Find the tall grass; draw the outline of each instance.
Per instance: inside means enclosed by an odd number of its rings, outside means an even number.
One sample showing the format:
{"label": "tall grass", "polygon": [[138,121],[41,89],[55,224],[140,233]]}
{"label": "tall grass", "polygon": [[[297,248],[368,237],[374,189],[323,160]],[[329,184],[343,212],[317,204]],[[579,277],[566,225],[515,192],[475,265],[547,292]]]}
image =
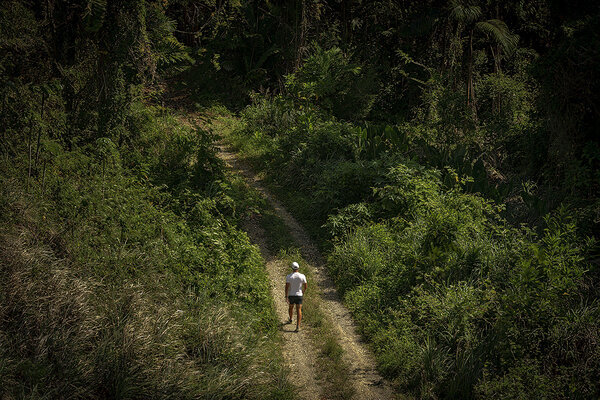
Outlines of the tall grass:
{"label": "tall grass", "polygon": [[71,151],[57,142],[46,166],[43,189],[40,175],[28,183],[20,168],[27,153],[10,160],[3,156],[0,169],[0,398],[136,398],[289,399],[295,396],[282,363],[274,311],[260,252],[237,227],[235,188],[216,161],[209,136],[179,125],[170,115],[141,108],[137,147],[119,150],[106,139]]}

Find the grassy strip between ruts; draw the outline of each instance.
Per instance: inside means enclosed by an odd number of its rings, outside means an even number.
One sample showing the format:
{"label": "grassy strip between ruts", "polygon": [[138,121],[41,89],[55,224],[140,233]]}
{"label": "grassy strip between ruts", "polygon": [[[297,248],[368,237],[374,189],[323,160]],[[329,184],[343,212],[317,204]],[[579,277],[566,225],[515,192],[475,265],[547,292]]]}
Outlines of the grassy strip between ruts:
{"label": "grassy strip between ruts", "polygon": [[[310,283],[314,282],[313,267],[303,259],[298,249],[298,245],[290,233],[289,229],[268,203],[264,202],[256,202],[260,216],[260,224],[264,230],[268,248],[273,254],[279,254],[278,258],[281,263],[299,262],[302,266],[302,271],[307,277],[309,288],[304,300],[303,313],[304,326],[308,332],[308,336],[320,353],[320,357],[315,361],[318,369],[318,377],[326,383],[326,391],[330,399],[350,399],[354,393],[354,386],[348,382],[349,370],[343,359],[343,350],[335,335],[332,322],[324,313],[318,288]],[[222,110],[216,110],[219,116],[210,120],[210,127],[217,133],[221,135],[230,143],[230,134],[239,122],[238,118],[223,114]],[[248,193],[248,198],[257,198],[252,193]],[[248,187],[249,192],[255,190]]]}
{"label": "grassy strip between ruts", "polygon": [[309,337],[313,344],[319,351],[320,355],[316,361],[318,372],[318,377],[325,382],[326,393],[330,399],[351,399],[354,393],[354,387],[348,382],[349,370],[343,359],[343,350],[335,335],[332,322],[323,309],[319,288],[310,282],[315,282],[313,275],[313,267],[301,257],[297,244],[290,234],[289,230],[280,217],[275,214],[272,208],[267,205],[261,211],[261,225],[264,230],[269,250],[279,254],[278,259],[280,263],[288,264],[292,261],[298,261],[302,267],[302,271],[307,277],[309,285],[304,301],[303,312],[303,322]]}

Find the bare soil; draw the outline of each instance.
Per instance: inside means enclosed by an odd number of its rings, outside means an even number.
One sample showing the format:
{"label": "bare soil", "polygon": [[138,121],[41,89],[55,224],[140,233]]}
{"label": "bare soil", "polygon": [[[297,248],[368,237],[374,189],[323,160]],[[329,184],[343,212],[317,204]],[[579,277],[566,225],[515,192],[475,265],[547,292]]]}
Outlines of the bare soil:
{"label": "bare soil", "polygon": [[[322,256],[303,228],[293,217],[265,188],[258,177],[223,144],[219,144],[219,155],[232,171],[244,177],[247,183],[263,195],[288,228],[299,247],[303,258],[313,266],[313,278],[315,282],[309,282],[309,288],[317,286],[323,311],[332,323],[335,335],[344,351],[343,359],[350,368],[347,382],[354,385],[354,399],[379,400],[395,399],[395,397],[388,382],[382,379],[376,368],[375,359],[361,338],[348,310],[341,302],[333,283],[327,274]],[[245,228],[252,241],[259,246],[265,259],[277,312],[281,319],[284,338],[284,357],[291,371],[291,380],[297,386],[300,397],[308,400],[327,399],[326,385],[318,379],[316,360],[319,356],[318,351],[312,344],[310,327],[303,326],[299,333],[294,333],[295,323],[288,325],[283,324],[288,318],[288,307],[284,297],[285,274],[289,273],[287,264],[269,252],[264,231],[256,219],[251,219],[246,224]]]}

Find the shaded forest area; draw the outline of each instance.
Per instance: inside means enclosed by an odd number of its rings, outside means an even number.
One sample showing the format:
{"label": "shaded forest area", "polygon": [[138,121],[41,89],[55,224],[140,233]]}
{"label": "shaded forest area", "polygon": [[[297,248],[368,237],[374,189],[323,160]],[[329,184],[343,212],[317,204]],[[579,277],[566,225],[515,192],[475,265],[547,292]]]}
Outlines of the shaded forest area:
{"label": "shaded forest area", "polygon": [[[519,219],[538,224],[541,216],[565,202],[583,207],[595,204],[599,150],[597,145],[598,97],[598,5],[588,2],[535,1],[528,2],[462,1],[251,2],[247,4],[220,2],[213,7],[197,2],[170,3],[169,10],[178,20],[181,31],[175,35],[198,52],[198,62],[191,68],[186,83],[198,89],[199,101],[205,96],[205,105],[217,94],[229,96],[218,100],[235,108],[247,104],[249,89],[262,94],[284,93],[299,106],[314,106],[338,119],[356,123],[367,130],[367,135],[389,142],[382,133],[386,125],[406,130],[399,135],[423,140],[441,154],[422,154],[420,159],[441,169],[449,163],[459,174],[466,173],[478,181],[472,188],[501,201],[508,200]],[[588,229],[593,230],[594,213],[598,204],[590,209]],[[528,209],[516,205],[519,194]]]}
{"label": "shaded forest area", "polygon": [[260,257],[239,228],[240,218],[257,203],[238,180],[226,174],[213,149],[213,132],[181,125],[175,113],[196,112],[225,116],[234,129],[227,137],[312,231],[329,255],[329,270],[378,359],[380,369],[400,393],[416,398],[598,398],[600,394],[600,257],[597,241],[600,224],[600,150],[599,143],[600,5],[587,1],[538,0],[356,1],[146,1],[83,0],[4,2],[0,11],[0,182],[0,394],[16,397],[129,397],[293,398],[279,356],[276,322]]}
{"label": "shaded forest area", "polygon": [[173,36],[177,24],[166,16],[163,3],[139,1],[65,1],[49,2],[3,1],[0,11],[1,152],[0,171],[0,397],[8,399],[26,398],[47,399],[81,398],[98,399],[138,399],[143,398],[286,399],[295,398],[282,361],[278,328],[267,277],[259,251],[239,227],[240,220],[259,203],[239,178],[229,175],[214,149],[212,133],[203,127],[186,125],[187,118],[155,104],[162,78],[180,72],[181,62],[192,62],[188,49]]}

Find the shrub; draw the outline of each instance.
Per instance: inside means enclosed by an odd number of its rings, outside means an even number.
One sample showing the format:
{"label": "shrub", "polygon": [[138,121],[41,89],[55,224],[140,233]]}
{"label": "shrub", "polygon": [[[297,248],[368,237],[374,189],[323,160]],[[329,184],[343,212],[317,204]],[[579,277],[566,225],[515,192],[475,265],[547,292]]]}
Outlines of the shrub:
{"label": "shrub", "polygon": [[[360,328],[373,347],[383,373],[395,382],[399,391],[420,398],[594,398],[598,396],[599,352],[594,344],[598,340],[597,265],[588,261],[596,242],[581,235],[582,220],[591,218],[591,207],[584,211],[562,208],[546,216],[537,232],[524,225],[513,226],[502,218],[504,208],[474,191],[502,200],[512,189],[508,186],[494,185],[487,177],[495,171],[481,158],[474,162],[472,154],[482,140],[484,132],[445,124],[447,114],[421,126],[428,132],[410,138],[410,127],[402,126],[402,132],[387,128],[362,130],[306,110],[287,130],[275,133],[266,147],[249,135],[244,139],[275,161],[263,165],[268,178],[282,187],[289,205],[311,226],[323,225],[334,238],[327,266]],[[434,86],[429,94],[441,96],[437,105],[447,102],[457,107],[443,112],[457,112],[474,124],[472,112],[446,89]],[[513,127],[515,137],[530,135],[528,121],[502,114],[497,117]],[[527,113],[527,92],[502,105],[504,112],[512,108]],[[489,81],[491,91],[512,86],[512,81]],[[260,131],[260,126],[248,125],[250,131]],[[435,134],[448,134],[442,141]]]}
{"label": "shrub", "polygon": [[[564,210],[546,218],[547,228],[538,240],[528,229],[511,229],[497,216],[494,206],[477,196],[466,194],[457,188],[443,190],[438,175],[422,169],[401,165],[391,169],[383,185],[374,190],[378,196],[373,203],[350,206],[329,220],[348,224],[343,235],[339,235],[328,260],[330,270],[363,332],[372,342],[382,369],[401,389],[421,398],[530,397],[535,393],[548,398],[564,398],[576,393],[581,398],[592,398],[599,388],[591,383],[596,377],[596,366],[582,373],[582,362],[594,365],[598,361],[597,352],[591,344],[596,336],[593,316],[600,310],[595,303],[584,309],[572,294],[581,293],[586,284],[586,265],[583,258],[588,244],[577,237],[573,221]],[[379,223],[373,223],[371,213],[374,208],[387,218]],[[367,217],[348,218],[347,213],[355,209]],[[582,335],[575,333],[575,325],[587,333]],[[579,351],[572,347],[575,340],[580,344]],[[532,364],[520,364],[524,360],[531,360]]]}
{"label": "shrub", "polygon": [[[141,112],[146,119],[130,143],[119,147],[109,138],[100,138],[82,147],[73,146],[71,150],[55,141],[48,141],[44,173],[25,175],[3,156],[0,165],[0,368],[0,397],[195,398],[281,399],[293,396],[281,362],[276,336],[276,322],[265,271],[258,250],[236,226],[238,214],[230,183],[217,159],[208,133],[175,126],[171,116],[161,117],[152,109]],[[16,147],[14,160],[17,165],[28,165],[28,148]],[[158,129],[169,124],[170,130]]]}
{"label": "shrub", "polygon": [[326,50],[315,44],[312,53],[295,73],[286,76],[286,87],[293,96],[302,104],[316,104],[326,111],[339,118],[351,120],[356,120],[366,117],[374,101],[375,82],[373,74],[369,71],[365,71],[358,65],[352,64],[349,57],[336,47]]}

